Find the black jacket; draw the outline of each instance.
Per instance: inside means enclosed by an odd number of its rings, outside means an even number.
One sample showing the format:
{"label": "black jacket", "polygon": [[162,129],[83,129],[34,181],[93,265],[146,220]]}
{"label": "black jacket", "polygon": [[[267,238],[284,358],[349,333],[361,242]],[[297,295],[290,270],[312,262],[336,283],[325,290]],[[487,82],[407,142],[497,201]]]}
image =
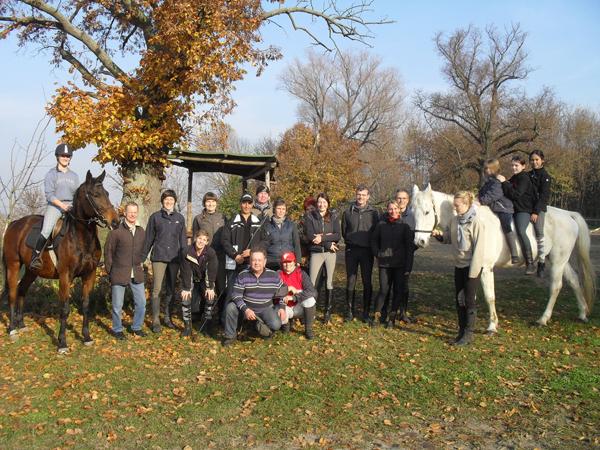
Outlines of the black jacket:
{"label": "black jacket", "polygon": [[[322,253],[331,251],[331,247],[333,243],[337,243],[341,239],[340,222],[336,212],[332,210],[329,211],[329,216],[326,221],[317,210],[308,213],[305,217],[306,240],[310,242],[309,247],[309,251],[312,253]],[[317,234],[323,234],[322,239],[320,244],[313,244],[312,241]]]}
{"label": "black jacket", "polygon": [[187,236],[184,216],[177,212],[173,212],[169,215],[163,208],[150,216],[146,229],[145,240],[143,250],[144,257],[146,257],[152,248],[151,262],[178,262],[183,249],[187,248]]}
{"label": "black jacket", "polygon": [[343,212],[341,223],[341,233],[347,247],[359,247],[370,248],[370,241],[371,235],[376,226],[379,221],[379,214],[377,210],[370,205],[366,205],[363,209],[357,207],[355,203],[352,203],[347,210]]}
{"label": "black jacket", "polygon": [[196,216],[193,221],[192,231],[194,237],[197,231],[201,229],[207,231],[209,234],[209,240],[210,246],[216,250],[217,252],[222,251],[222,234],[226,221],[224,214],[217,212],[210,214],[205,210]]}
{"label": "black jacket", "polygon": [[534,169],[528,172],[534,188],[534,201],[533,212],[537,214],[540,212],[546,212],[548,203],[549,203],[551,190],[551,177],[543,167],[539,169]]}
{"label": "black jacket", "polygon": [[272,263],[279,262],[282,254],[288,251],[294,252],[297,261],[301,261],[301,250],[298,229],[295,223],[288,218],[285,219],[280,228],[272,218],[263,225],[264,236],[267,246],[267,260]]}
{"label": "black jacket", "polygon": [[513,203],[515,213],[524,212],[531,213],[533,212],[534,198],[534,189],[530,178],[527,172],[523,171],[518,174],[514,175],[508,180],[502,183],[503,192]]}
{"label": "black jacket", "polygon": [[[222,236],[221,242],[226,255],[233,259],[236,255],[240,254],[246,249],[258,245],[264,245],[264,228],[262,222],[255,215],[251,214],[247,221],[238,213],[224,226]],[[248,263],[248,257],[245,263]]]}
{"label": "black jacket", "polygon": [[371,247],[373,255],[377,257],[379,267],[396,268],[404,268],[405,272],[412,272],[414,248],[413,242],[414,238],[414,234],[409,225],[399,219],[394,222],[389,222],[387,218],[378,223],[373,233],[371,240]]}
{"label": "black jacket", "polygon": [[182,289],[188,291],[192,289],[194,282],[205,282],[208,289],[214,289],[218,266],[218,261],[215,250],[211,247],[206,246],[200,256],[197,256],[195,247],[192,243],[183,253],[180,271],[182,285]]}

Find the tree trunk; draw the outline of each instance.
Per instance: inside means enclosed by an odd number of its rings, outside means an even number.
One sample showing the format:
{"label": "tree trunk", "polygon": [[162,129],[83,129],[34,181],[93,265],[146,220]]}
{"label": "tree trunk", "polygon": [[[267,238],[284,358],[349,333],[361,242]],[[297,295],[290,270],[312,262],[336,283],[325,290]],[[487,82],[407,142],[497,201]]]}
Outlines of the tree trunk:
{"label": "tree trunk", "polygon": [[123,193],[122,204],[124,205],[131,201],[137,203],[139,207],[138,222],[141,226],[146,227],[149,216],[160,208],[160,198],[162,183],[164,179],[164,169],[159,166],[140,163],[130,163],[122,166],[120,170],[123,181]]}

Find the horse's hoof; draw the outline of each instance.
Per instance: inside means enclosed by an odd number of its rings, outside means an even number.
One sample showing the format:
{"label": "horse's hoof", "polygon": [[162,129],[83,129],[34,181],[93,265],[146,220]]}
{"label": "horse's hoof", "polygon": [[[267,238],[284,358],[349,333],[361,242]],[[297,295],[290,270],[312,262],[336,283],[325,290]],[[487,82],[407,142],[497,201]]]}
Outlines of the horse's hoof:
{"label": "horse's hoof", "polygon": [[589,324],[589,319],[586,317],[579,317],[578,320],[579,322],[587,324],[588,322]]}
{"label": "horse's hoof", "polygon": [[19,335],[18,334],[18,330],[16,329],[11,330],[9,332],[9,336]]}
{"label": "horse's hoof", "polygon": [[492,337],[497,335],[498,334],[497,330],[487,330],[486,333],[487,336]]}
{"label": "horse's hoof", "polygon": [[90,339],[85,341],[84,340],[84,345],[87,346],[92,346],[94,344],[94,340]]}
{"label": "horse's hoof", "polygon": [[58,353],[59,355],[63,355],[68,353],[68,348],[64,347],[66,348],[60,348],[58,349]]}
{"label": "horse's hoof", "polygon": [[17,330],[11,330],[9,333],[9,338],[11,342],[15,342],[18,340],[19,336]]}
{"label": "horse's hoof", "polygon": [[540,319],[532,323],[533,326],[541,327],[545,327],[547,324],[548,323]]}

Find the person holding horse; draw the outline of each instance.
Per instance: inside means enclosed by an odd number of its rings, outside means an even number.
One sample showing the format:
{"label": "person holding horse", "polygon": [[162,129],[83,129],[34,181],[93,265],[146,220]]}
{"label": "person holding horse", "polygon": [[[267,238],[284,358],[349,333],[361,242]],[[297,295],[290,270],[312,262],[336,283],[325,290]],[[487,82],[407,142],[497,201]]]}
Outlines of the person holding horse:
{"label": "person holding horse", "polygon": [[65,143],[58,145],[55,150],[55,156],[57,161],[57,165],[48,171],[44,180],[44,189],[47,205],[45,212],[40,236],[39,236],[32,253],[32,258],[29,265],[30,269],[35,270],[39,270],[42,266],[41,255],[56,224],[63,214],[69,211],[72,207],[73,199],[76,191],[80,184],[78,175],[69,168],[73,154],[73,150]]}
{"label": "person holding horse", "polygon": [[272,270],[279,270],[281,257],[285,252],[294,252],[297,261],[301,261],[301,252],[299,232],[296,223],[287,217],[287,208],[285,200],[280,197],[274,201],[273,206],[274,211],[272,217],[266,221],[263,227],[265,243],[267,247],[267,267]]}
{"label": "person holding horse", "polygon": [[363,319],[368,319],[372,298],[372,276],[374,257],[371,251],[371,236],[379,220],[379,212],[369,204],[370,193],[366,185],[361,184],[356,187],[355,194],[355,201],[343,212],[341,222],[341,231],[345,244],[345,260],[347,280],[346,285],[346,312],[345,321],[352,321],[356,314],[355,305],[355,288],[358,272],[360,266],[363,288]]}
{"label": "person holding horse", "polygon": [[499,219],[501,227],[510,251],[512,264],[517,264],[519,260],[515,234],[512,230],[511,224],[514,211],[513,203],[504,194],[501,182],[496,178],[499,172],[500,164],[497,159],[493,158],[484,161],[484,171],[486,180],[479,190],[478,198],[481,205],[488,206],[496,215]]}
{"label": "person holding horse", "polygon": [[531,244],[527,235],[527,228],[530,222],[533,211],[534,203],[534,188],[529,176],[524,170],[526,166],[526,159],[520,155],[514,155],[511,159],[511,167],[514,175],[507,181],[504,176],[498,174],[497,178],[502,184],[502,188],[505,195],[513,202],[514,210],[514,219],[517,232],[525,256],[526,266],[525,275],[533,275],[536,271],[533,262],[533,256]]}
{"label": "person holding horse", "polygon": [[187,236],[184,216],[174,210],[177,199],[176,193],[170,189],[166,189],[161,195],[161,209],[155,212],[149,217],[146,229],[146,238],[143,252],[145,259],[152,249],[151,259],[154,278],[152,293],[152,331],[160,334],[161,328],[159,319],[160,309],[160,293],[166,279],[166,291],[163,324],[172,329],[176,328],[171,319],[175,290],[175,285],[180,266],[180,257],[187,245]]}
{"label": "person holding horse", "polygon": [[476,302],[476,293],[485,260],[485,252],[484,233],[485,225],[483,219],[478,215],[476,206],[473,202],[473,194],[467,191],[460,191],[454,195],[453,206],[457,215],[453,216],[448,229],[443,231],[433,230],[432,235],[445,244],[452,244],[455,261],[454,279],[455,285],[455,298],[458,318],[459,332],[452,345],[462,346],[470,344],[473,340],[474,329],[477,315]]}
{"label": "person holding horse", "polygon": [[333,286],[333,278],[336,262],[336,253],[339,249],[337,244],[341,238],[340,222],[336,212],[330,209],[330,200],[326,193],[319,193],[316,199],[317,206],[316,210],[306,215],[306,229],[307,238],[311,244],[309,249],[310,251],[309,272],[311,281],[315,286],[319,275],[321,267],[325,265],[327,272],[326,301],[325,307],[324,322],[328,323],[331,317]]}
{"label": "person holding horse", "polygon": [[379,326],[382,308],[385,300],[393,285],[393,294],[386,327],[390,328],[394,326],[399,308],[401,318],[407,316],[407,303],[408,297],[404,295],[405,291],[405,282],[412,269],[414,250],[414,234],[407,223],[403,222],[401,218],[399,205],[394,201],[389,201],[387,207],[387,212],[376,226],[373,232],[370,243],[372,253],[377,259],[379,270],[379,276],[380,288],[376,303],[374,318],[372,322],[372,326]]}
{"label": "person holding horse", "polygon": [[544,154],[541,150],[535,149],[529,155],[529,159],[532,169],[529,173],[534,189],[534,203],[533,210],[531,217],[536,237],[538,254],[537,277],[543,277],[545,266],[545,256],[544,229],[545,215],[547,211],[547,206],[550,198],[551,186],[551,179],[544,167],[545,158]]}
{"label": "person holding horse", "polygon": [[142,329],[146,306],[143,263],[145,259],[143,252],[145,237],[145,229],[137,225],[138,205],[134,202],[129,202],[125,207],[125,218],[117,228],[109,232],[104,247],[104,261],[111,285],[112,303],[112,332],[116,339],[125,341],[126,337],[123,332],[122,317],[125,290],[128,285],[133,293],[134,307],[134,314],[131,332],[135,335],[145,338],[146,334]]}
{"label": "person holding horse", "polygon": [[227,304],[225,311],[225,325],[223,346],[233,345],[237,337],[238,320],[241,313],[244,319],[255,322],[257,332],[264,338],[270,338],[273,332],[280,329],[282,322],[286,317],[285,309],[280,300],[287,295],[288,290],[281,280],[278,273],[266,268],[266,249],[261,245],[252,248],[250,255],[250,268],[242,271],[237,276],[233,288],[232,301]]}
{"label": "person holding horse", "polygon": [[192,244],[185,251],[181,262],[182,302],[182,311],[184,326],[182,337],[190,337],[192,333],[192,313],[194,309],[193,305],[197,304],[197,310],[204,312],[204,323],[206,324],[212,317],[213,304],[216,298],[215,289],[215,283],[218,271],[218,259],[215,250],[209,246],[209,232],[203,229],[199,229],[194,236]]}
{"label": "person holding horse", "polygon": [[317,293],[307,273],[300,268],[297,263],[296,253],[288,251],[283,253],[280,258],[281,268],[279,275],[282,281],[287,287],[287,295],[281,300],[285,308],[286,314],[282,321],[282,331],[289,332],[291,328],[291,318],[303,318],[305,329],[305,337],[309,340],[314,338],[313,326],[316,313],[316,299]]}

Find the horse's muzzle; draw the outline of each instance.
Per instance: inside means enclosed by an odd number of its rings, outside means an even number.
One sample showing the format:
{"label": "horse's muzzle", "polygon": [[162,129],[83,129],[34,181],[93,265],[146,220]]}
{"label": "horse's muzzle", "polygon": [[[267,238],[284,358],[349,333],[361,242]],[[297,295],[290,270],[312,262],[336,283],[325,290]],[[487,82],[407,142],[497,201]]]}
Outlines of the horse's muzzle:
{"label": "horse's muzzle", "polygon": [[110,228],[113,230],[117,228],[119,224],[119,221],[117,219],[113,219],[110,223]]}

